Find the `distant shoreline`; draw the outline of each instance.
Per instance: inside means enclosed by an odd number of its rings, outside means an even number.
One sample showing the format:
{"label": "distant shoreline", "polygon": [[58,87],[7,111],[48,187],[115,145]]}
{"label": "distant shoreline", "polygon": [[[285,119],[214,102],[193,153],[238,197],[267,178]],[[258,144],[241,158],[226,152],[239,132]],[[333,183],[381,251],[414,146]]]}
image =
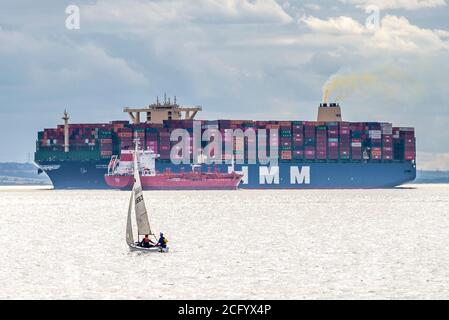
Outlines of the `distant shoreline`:
{"label": "distant shoreline", "polygon": [[19,163],[9,162],[7,163],[0,163],[0,186],[6,186],[10,187],[15,186],[33,186],[52,187],[51,181],[46,174],[42,173],[38,174],[38,168],[32,163]]}

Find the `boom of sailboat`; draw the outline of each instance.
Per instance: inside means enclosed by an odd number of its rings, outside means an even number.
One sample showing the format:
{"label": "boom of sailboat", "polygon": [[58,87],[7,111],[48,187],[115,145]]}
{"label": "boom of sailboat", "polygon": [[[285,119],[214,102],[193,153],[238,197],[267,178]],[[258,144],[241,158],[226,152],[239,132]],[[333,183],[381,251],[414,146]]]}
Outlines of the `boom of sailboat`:
{"label": "boom of sailboat", "polygon": [[[139,172],[139,159],[138,144],[136,141],[136,146],[134,154],[134,184],[131,193],[127,218],[126,235],[126,241],[131,251],[152,252],[168,252],[169,250],[168,246],[166,246],[166,239],[161,232],[159,240],[158,241],[150,226],[148,214],[145,203]],[[137,242],[135,242],[133,232],[132,223],[132,219],[133,203],[134,207],[137,229]],[[139,236],[145,236],[148,242],[146,246],[144,246],[145,239],[139,241]],[[150,236],[155,238],[157,242],[148,241]]]}

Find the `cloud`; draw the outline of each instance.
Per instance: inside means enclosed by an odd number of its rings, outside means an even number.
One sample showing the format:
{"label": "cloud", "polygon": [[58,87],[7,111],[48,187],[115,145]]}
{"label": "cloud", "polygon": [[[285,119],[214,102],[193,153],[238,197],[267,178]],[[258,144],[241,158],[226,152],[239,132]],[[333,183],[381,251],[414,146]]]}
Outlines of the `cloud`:
{"label": "cloud", "polygon": [[26,67],[27,82],[35,85],[39,87],[51,83],[58,87],[65,86],[70,87],[70,81],[89,81],[94,76],[109,80],[114,77],[122,83],[125,82],[131,85],[142,85],[148,84],[148,80],[140,72],[135,70],[122,58],[110,56],[104,49],[96,46],[92,43],[78,44],[62,40],[56,41],[44,38],[39,39],[31,35],[22,33],[17,31],[7,31],[0,29],[0,57],[2,61],[8,61]]}
{"label": "cloud", "polygon": [[396,51],[412,51],[421,53],[424,51],[433,51],[442,49],[449,50],[449,44],[440,37],[446,35],[446,31],[440,30],[433,30],[419,27],[411,24],[407,18],[390,15],[386,15],[381,22],[381,27],[379,31],[375,32],[372,38],[368,43],[369,47],[374,47]]}
{"label": "cloud", "polygon": [[443,6],[447,5],[445,0],[378,0],[374,2],[371,0],[340,0],[341,2],[346,3],[354,4],[359,8],[365,8],[369,6],[376,6],[380,9],[398,9],[415,10],[425,8],[434,8]]}
{"label": "cloud", "polygon": [[0,54],[11,54],[16,53],[19,51],[26,52],[30,50],[33,50],[40,45],[35,39],[29,37],[23,33],[16,31],[6,30],[0,26]]}
{"label": "cloud", "polygon": [[358,50],[370,51],[374,48],[381,50],[388,50],[394,52],[413,52],[420,53],[438,50],[449,50],[449,43],[445,40],[449,36],[449,32],[444,30],[433,30],[419,27],[410,23],[407,18],[391,15],[387,15],[382,18],[379,29],[373,32],[354,19],[346,16],[332,17],[325,20],[311,16],[303,18],[301,21],[313,32],[344,36],[350,35],[354,38],[343,38],[347,46],[355,47]]}
{"label": "cloud", "polygon": [[349,17],[343,16],[338,17],[334,18],[330,18],[327,20],[323,20],[312,16],[308,16],[301,19],[301,21],[307,25],[312,31],[318,32],[340,34],[362,34],[367,32],[364,26],[355,20]]}
{"label": "cloud", "polygon": [[307,3],[309,4],[305,4],[304,6],[307,10],[308,9],[312,10],[317,11],[321,10],[321,6],[317,4]]}
{"label": "cloud", "polygon": [[437,29],[434,30],[434,31],[436,34],[437,35],[442,39],[449,38],[449,31]]}
{"label": "cloud", "polygon": [[196,0],[193,5],[190,1],[177,0],[169,1],[118,0],[100,0],[93,4],[85,5],[82,8],[85,18],[91,22],[106,22],[132,26],[140,28],[157,24],[167,24],[171,23],[180,24],[188,22],[205,23],[231,24],[266,23],[291,23],[293,20],[275,0],[256,0],[252,1],[244,0]]}

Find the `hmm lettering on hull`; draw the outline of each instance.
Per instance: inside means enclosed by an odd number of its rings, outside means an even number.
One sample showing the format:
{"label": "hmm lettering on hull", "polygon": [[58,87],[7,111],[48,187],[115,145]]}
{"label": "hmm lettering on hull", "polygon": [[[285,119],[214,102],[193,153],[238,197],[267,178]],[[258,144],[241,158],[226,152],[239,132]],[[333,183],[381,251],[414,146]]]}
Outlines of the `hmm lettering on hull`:
{"label": "hmm lettering on hull", "polygon": [[292,166],[291,168],[290,166],[290,184],[310,184],[310,167],[308,166],[301,167],[301,171],[299,171],[299,167]]}
{"label": "hmm lettering on hull", "polygon": [[[310,166],[304,166],[300,167],[296,166],[290,166],[290,185],[311,184],[311,179],[310,175],[311,173]],[[264,166],[260,166],[258,175],[259,177],[259,184],[280,184],[280,170],[279,166],[270,166],[272,167]],[[242,166],[240,171],[234,171],[237,173],[243,174],[243,176],[241,184],[246,185],[249,183],[248,172],[248,166]],[[229,172],[232,172],[232,168],[228,168]]]}
{"label": "hmm lettering on hull", "polygon": [[259,168],[259,183],[262,184],[279,184],[279,167],[277,166],[265,167],[267,166],[262,166],[260,167]]}

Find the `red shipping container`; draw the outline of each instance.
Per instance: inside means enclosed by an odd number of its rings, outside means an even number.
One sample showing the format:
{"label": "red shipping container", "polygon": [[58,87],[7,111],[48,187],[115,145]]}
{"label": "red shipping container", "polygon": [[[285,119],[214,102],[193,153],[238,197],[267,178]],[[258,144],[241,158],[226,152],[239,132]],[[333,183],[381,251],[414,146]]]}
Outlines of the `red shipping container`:
{"label": "red shipping container", "polygon": [[132,138],[133,136],[132,132],[119,132],[118,135],[121,138]]}
{"label": "red shipping container", "polygon": [[385,160],[392,160],[393,158],[393,153],[391,152],[383,152],[382,155],[382,159]]}
{"label": "red shipping container", "polygon": [[101,156],[112,156],[112,151],[101,151]]}
{"label": "red shipping container", "polygon": [[317,159],[321,160],[325,160],[327,158],[327,154],[326,151],[317,150],[316,153],[316,155]]}
{"label": "red shipping container", "polygon": [[314,147],[305,147],[304,153],[305,157],[305,159],[311,160],[315,159],[315,151]]}
{"label": "red shipping container", "polygon": [[285,160],[289,160],[292,159],[292,152],[290,151],[282,151],[281,154],[281,159]]}
{"label": "red shipping container", "polygon": [[381,159],[382,153],[381,148],[375,147],[374,146],[371,150],[371,158],[377,160]]}
{"label": "red shipping container", "polygon": [[361,160],[362,158],[361,150],[352,150],[351,158],[354,160]]}
{"label": "red shipping container", "polygon": [[113,148],[112,144],[107,144],[109,145],[102,145],[100,146],[100,150],[105,151],[112,151],[113,149]]}

